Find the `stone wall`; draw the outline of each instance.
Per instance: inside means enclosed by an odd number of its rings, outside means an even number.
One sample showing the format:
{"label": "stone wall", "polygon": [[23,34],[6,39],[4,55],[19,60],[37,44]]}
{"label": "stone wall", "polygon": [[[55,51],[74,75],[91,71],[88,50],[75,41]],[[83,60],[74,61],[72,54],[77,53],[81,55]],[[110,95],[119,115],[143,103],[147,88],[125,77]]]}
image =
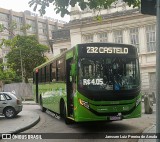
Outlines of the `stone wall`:
{"label": "stone wall", "polygon": [[14,83],[10,84],[5,84],[3,87],[3,91],[6,92],[10,92],[15,91],[16,96],[22,98],[24,100],[29,99],[33,99],[33,90],[32,92],[33,88],[32,90],[32,84],[26,83]]}

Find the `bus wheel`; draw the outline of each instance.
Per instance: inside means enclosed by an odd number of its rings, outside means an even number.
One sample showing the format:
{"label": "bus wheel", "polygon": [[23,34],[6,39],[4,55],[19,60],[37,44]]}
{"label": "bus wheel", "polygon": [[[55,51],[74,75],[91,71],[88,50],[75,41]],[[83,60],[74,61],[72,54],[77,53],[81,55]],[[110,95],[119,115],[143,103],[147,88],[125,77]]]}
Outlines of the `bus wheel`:
{"label": "bus wheel", "polygon": [[41,111],[44,112],[46,111],[46,107],[45,109],[43,106],[42,96],[40,96],[40,101]]}
{"label": "bus wheel", "polygon": [[63,112],[64,120],[67,125],[72,123],[72,120],[71,120],[67,118],[66,109],[65,104],[64,107]]}

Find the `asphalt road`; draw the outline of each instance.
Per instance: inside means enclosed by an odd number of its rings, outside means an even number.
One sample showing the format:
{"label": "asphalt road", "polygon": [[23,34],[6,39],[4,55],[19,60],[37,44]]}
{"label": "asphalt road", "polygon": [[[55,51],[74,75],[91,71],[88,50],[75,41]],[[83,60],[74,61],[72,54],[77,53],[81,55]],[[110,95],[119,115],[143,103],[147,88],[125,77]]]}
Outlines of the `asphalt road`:
{"label": "asphalt road", "polygon": [[[70,125],[66,125],[59,117],[49,113],[45,113],[41,112],[40,107],[36,105],[24,105],[24,109],[29,111],[33,111],[39,114],[40,116],[40,121],[37,125],[30,129],[22,133],[52,133],[54,138],[55,133],[69,133],[68,135],[68,139],[45,139],[39,141],[46,142],[73,142],[80,142],[78,141],[91,142],[103,141],[112,142],[122,142],[126,141],[131,142],[136,142],[139,140],[137,139],[89,139],[69,139],[71,137],[76,133],[96,133],[94,137],[98,136],[98,132],[99,134],[104,133],[105,134],[112,133],[140,133],[144,131],[144,129],[145,129],[155,123],[155,111],[151,114],[143,114],[141,118],[137,118],[119,121],[98,123],[75,123]],[[3,142],[10,142],[10,141],[14,142],[18,142],[23,141],[21,140],[0,140]],[[37,141],[37,140],[22,140],[25,141],[30,142]]]}

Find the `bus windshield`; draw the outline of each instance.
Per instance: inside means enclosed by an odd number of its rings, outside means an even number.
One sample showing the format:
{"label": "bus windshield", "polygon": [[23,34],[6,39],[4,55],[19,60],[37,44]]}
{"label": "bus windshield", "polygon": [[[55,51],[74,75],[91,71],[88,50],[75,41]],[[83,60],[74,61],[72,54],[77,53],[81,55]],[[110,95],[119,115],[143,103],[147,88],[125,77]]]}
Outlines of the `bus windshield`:
{"label": "bus windshield", "polygon": [[88,90],[93,91],[98,91],[103,90],[101,91],[110,90],[118,91],[121,90],[129,90],[136,89],[139,85],[140,80],[139,75],[139,71],[138,60],[135,58],[114,57],[106,58],[107,57],[97,59],[95,58],[90,58],[86,57],[88,58],[83,58],[79,59],[78,64],[79,73],[78,80],[78,85],[80,89]]}

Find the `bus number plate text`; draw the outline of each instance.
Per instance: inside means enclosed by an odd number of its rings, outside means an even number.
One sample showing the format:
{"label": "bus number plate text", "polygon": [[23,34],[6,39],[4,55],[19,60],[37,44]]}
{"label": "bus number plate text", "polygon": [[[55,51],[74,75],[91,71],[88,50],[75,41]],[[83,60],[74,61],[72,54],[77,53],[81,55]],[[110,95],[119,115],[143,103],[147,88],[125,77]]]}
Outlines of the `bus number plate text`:
{"label": "bus number plate text", "polygon": [[121,120],[123,118],[120,116],[111,116],[110,115],[109,120]]}

